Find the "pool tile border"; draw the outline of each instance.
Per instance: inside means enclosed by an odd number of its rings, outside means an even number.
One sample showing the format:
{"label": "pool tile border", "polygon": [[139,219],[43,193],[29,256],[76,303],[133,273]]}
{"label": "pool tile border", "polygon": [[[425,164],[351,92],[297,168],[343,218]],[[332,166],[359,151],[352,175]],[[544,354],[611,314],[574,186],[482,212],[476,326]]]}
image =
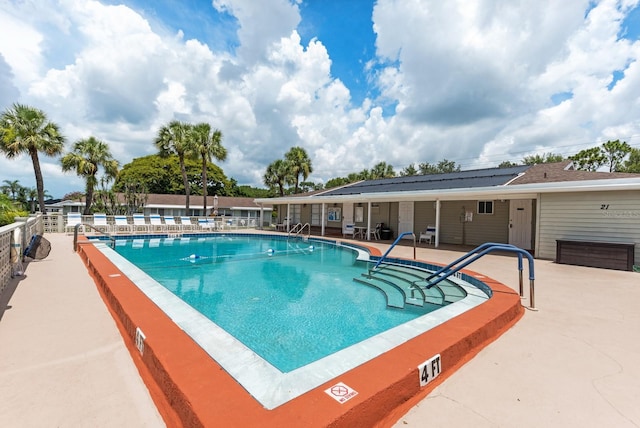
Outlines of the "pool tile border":
{"label": "pool tile border", "polygon": [[[314,427],[335,426],[371,426],[393,416],[404,406],[425,395],[483,347],[495,339],[522,316],[523,311],[518,294],[511,289],[484,276],[465,269],[465,274],[474,279],[478,276],[493,291],[499,291],[490,300],[428,331],[410,339],[377,357],[323,382],[317,387],[271,410],[267,409],[256,400],[230,375],[136,287],[126,275],[112,276],[116,273],[123,274],[93,245],[80,245],[80,253],[121,330],[134,359],[158,406],[169,426],[208,426],[222,423],[227,426],[251,426],[259,422],[261,426],[279,426],[297,424]],[[420,389],[416,366],[437,353],[441,355],[443,368],[441,376],[425,387]],[[337,403],[325,394],[323,390],[338,382],[342,382],[358,391],[357,396],[343,404]],[[145,333],[145,351],[141,356],[134,345],[137,326]]]}

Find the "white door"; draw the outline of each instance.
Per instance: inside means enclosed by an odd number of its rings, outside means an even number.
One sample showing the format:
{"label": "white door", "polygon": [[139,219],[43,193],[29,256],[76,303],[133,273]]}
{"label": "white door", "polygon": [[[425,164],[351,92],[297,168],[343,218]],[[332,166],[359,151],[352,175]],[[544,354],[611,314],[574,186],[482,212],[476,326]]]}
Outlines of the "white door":
{"label": "white door", "polygon": [[532,200],[511,200],[510,203],[509,226],[509,243],[523,249],[531,249],[532,209]]}
{"label": "white door", "polygon": [[[403,233],[408,232],[413,232],[414,214],[414,201],[409,201],[407,202],[399,202],[398,228],[398,232],[397,236],[399,236]],[[409,239],[409,236],[405,236],[404,240],[405,239]]]}
{"label": "white door", "polygon": [[354,222],[354,212],[353,203],[343,203],[343,211],[342,216],[343,218],[342,223],[343,225],[349,223],[353,224]]}

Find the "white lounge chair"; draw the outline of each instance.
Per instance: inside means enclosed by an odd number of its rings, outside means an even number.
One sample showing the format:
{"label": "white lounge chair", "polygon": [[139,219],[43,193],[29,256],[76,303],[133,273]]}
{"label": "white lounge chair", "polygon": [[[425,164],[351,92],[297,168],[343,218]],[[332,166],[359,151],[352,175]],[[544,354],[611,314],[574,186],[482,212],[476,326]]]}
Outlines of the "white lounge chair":
{"label": "white lounge chair", "polygon": [[[80,213],[76,212],[71,212],[67,214],[67,218],[65,226],[65,231],[73,232],[76,226],[82,223],[82,216]],[[84,229],[81,225],[80,227],[84,232]]]}
{"label": "white lounge chair", "polygon": [[148,227],[150,231],[161,231],[159,232],[166,230],[166,226],[162,221],[161,217],[157,214],[150,214],[149,219],[150,219],[150,223]]}
{"label": "white lounge chair", "polygon": [[419,243],[425,240],[428,244],[432,244],[434,239],[435,239],[436,233],[436,226],[428,225],[425,231],[420,233],[419,242]]}
{"label": "white lounge chair", "polygon": [[149,224],[146,223],[145,219],[144,214],[139,213],[137,214],[133,214],[133,225],[132,227],[134,232],[136,232],[140,230],[143,231],[149,231]]}
{"label": "white lounge chair", "polygon": [[217,228],[216,223],[214,219],[204,218],[198,218],[198,225],[202,231],[208,231],[217,230]]}
{"label": "white lounge chair", "polygon": [[115,214],[114,219],[113,231],[117,233],[121,231],[127,232],[131,232],[133,231],[132,226],[128,221],[127,216],[125,215],[116,215]]}
{"label": "white lounge chair", "polygon": [[94,213],[93,216],[93,227],[94,227],[99,230],[104,232],[107,233],[111,230],[111,226],[109,225],[107,221],[107,217],[105,213]]}
{"label": "white lounge chair", "polygon": [[164,223],[167,229],[167,231],[177,231],[181,230],[181,225],[176,223],[174,217],[172,216],[164,216]]}
{"label": "white lounge chair", "polygon": [[193,225],[189,216],[181,216],[180,218],[180,222],[181,222],[180,226],[183,231],[188,230],[192,231],[194,229]]}

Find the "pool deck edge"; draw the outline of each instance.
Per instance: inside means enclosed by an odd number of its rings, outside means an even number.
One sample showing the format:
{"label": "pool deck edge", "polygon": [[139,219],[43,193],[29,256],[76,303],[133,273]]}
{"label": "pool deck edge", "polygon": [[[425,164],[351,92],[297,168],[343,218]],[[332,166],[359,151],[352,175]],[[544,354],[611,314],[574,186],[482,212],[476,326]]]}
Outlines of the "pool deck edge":
{"label": "pool deck edge", "polygon": [[[406,343],[273,410],[266,410],[152,303],[91,244],[81,243],[79,252],[125,340],[126,345],[167,426],[211,426],[213,422],[226,422],[226,426],[248,426],[259,421],[261,426],[281,426],[293,423],[322,427],[363,426],[391,426],[404,413],[456,370],[518,321],[524,313],[518,294],[504,285],[483,276],[482,280],[494,290],[494,297],[485,303]],[[444,368],[438,378],[423,388],[419,387],[417,366],[431,356],[440,353]],[[338,382],[342,382],[358,391],[358,395],[344,404],[339,404],[323,391]],[[141,356],[135,344],[135,328],[139,326],[146,336],[144,352]]]}

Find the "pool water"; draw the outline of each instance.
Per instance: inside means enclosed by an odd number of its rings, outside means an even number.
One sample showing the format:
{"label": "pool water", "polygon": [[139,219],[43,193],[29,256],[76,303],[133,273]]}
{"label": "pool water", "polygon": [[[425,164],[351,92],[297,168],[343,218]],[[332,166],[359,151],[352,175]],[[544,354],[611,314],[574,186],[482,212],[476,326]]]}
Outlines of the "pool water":
{"label": "pool water", "polygon": [[327,242],[292,240],[253,236],[224,235],[215,237],[170,238],[118,241],[116,251],[178,297],[236,338],[283,373],[289,372],[439,308],[435,305],[426,305],[422,308],[395,309],[386,307],[385,295],[376,289],[354,282],[353,278],[358,277],[371,266],[367,261],[357,260],[358,252],[350,248]]}

